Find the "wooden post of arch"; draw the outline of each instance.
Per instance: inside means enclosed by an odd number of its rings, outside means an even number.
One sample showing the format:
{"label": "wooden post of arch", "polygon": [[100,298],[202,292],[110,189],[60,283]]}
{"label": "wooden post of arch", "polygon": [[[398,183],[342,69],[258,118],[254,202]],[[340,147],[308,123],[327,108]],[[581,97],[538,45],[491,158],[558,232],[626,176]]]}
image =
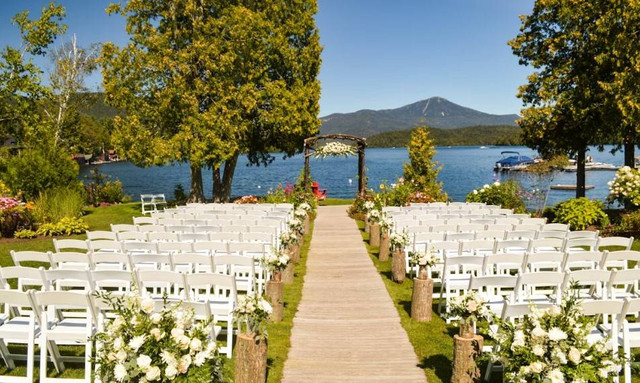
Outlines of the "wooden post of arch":
{"label": "wooden post of arch", "polygon": [[316,144],[319,139],[332,139],[356,141],[357,145],[358,159],[358,194],[362,196],[365,192],[366,188],[365,159],[366,138],[342,134],[330,134],[328,135],[322,135],[308,138],[304,140],[304,186],[307,191],[310,187],[310,166],[309,159],[315,149]]}

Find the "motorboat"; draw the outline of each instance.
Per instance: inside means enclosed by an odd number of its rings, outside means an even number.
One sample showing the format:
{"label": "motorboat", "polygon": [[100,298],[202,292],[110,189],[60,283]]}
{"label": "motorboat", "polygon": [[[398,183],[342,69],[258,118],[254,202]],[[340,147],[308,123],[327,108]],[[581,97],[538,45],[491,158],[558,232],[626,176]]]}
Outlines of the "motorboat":
{"label": "motorboat", "polygon": [[502,158],[495,163],[494,170],[497,171],[515,171],[522,170],[535,163],[535,160],[530,157],[521,155],[516,151],[501,151]]}
{"label": "motorboat", "polygon": [[[616,171],[620,167],[615,165],[606,163],[598,162],[593,161],[590,157],[585,162],[585,171],[602,170]],[[564,171],[573,172],[577,172],[577,165],[575,159],[569,159],[569,164],[563,168]]]}

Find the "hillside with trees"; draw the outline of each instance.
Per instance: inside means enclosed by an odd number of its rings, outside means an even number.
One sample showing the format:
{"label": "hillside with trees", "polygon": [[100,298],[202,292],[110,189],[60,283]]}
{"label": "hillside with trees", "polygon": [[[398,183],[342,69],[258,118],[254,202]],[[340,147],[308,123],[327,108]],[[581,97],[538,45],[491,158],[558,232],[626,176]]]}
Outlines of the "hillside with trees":
{"label": "hillside with trees", "polygon": [[[498,126],[474,126],[456,129],[446,129],[430,128],[430,137],[433,139],[436,146],[459,146],[482,145],[522,145],[520,127],[500,125]],[[367,145],[370,147],[405,147],[409,142],[413,129],[386,132],[374,135],[367,139]]]}

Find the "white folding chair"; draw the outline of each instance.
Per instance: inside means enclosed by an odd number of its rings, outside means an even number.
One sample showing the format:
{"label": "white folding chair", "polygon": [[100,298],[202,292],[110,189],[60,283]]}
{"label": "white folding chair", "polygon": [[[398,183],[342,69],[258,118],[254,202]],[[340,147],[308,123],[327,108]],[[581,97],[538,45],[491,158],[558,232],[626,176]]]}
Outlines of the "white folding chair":
{"label": "white folding chair", "polygon": [[523,254],[496,253],[485,255],[483,261],[483,275],[509,275],[525,271],[527,260],[527,253]]}
{"label": "white folding chair", "polygon": [[162,300],[166,296],[169,300],[176,301],[181,301],[187,298],[186,294],[184,278],[182,273],[174,271],[166,270],[136,269],[137,281],[142,295],[149,296],[155,300]]}
{"label": "white folding chair", "polygon": [[133,224],[136,225],[157,225],[158,219],[154,217],[140,216],[138,217],[133,217]]}
{"label": "white folding chair", "polygon": [[240,255],[213,255],[213,262],[216,272],[228,275],[233,275],[235,278],[237,291],[240,291],[248,293],[253,292],[257,286],[257,280],[255,266],[255,260],[251,257]]}
{"label": "white folding chair", "polygon": [[72,251],[77,252],[88,252],[89,248],[88,241],[84,240],[70,239],[63,239],[59,240],[54,238],[53,241],[54,247],[56,252]]}
{"label": "white folding chair", "polygon": [[564,270],[562,266],[565,262],[566,254],[558,251],[550,251],[548,252],[527,252],[526,265],[524,272],[552,271],[561,272]]}
{"label": "white folding chair", "polygon": [[606,263],[607,252],[593,251],[578,251],[574,252],[566,252],[563,262],[562,269],[572,271],[579,269],[600,269]]}
{"label": "white folding chair", "polygon": [[640,312],[640,298],[633,299],[628,299],[624,314],[621,316],[622,326],[622,330],[618,337],[618,343],[623,346],[625,360],[624,369],[624,375],[625,383],[632,383],[632,375],[631,366],[633,359],[631,349],[640,348],[640,322],[635,322],[629,323],[625,318],[625,313],[635,313]]}
{"label": "white folding chair", "polygon": [[[32,383],[34,379],[35,344],[41,330],[38,317],[40,313],[35,311],[30,292],[26,292],[14,290],[0,290],[0,304],[4,305],[4,311],[0,318],[0,353],[8,369],[11,370],[16,369],[15,360],[26,360],[26,376],[14,376],[0,375],[0,381],[9,383],[13,382],[28,383]],[[7,346],[9,344],[25,344],[27,347],[26,354],[15,354],[10,352]]]}
{"label": "white folding chair", "polygon": [[148,239],[148,233],[146,232],[130,231],[121,231],[117,233],[118,242],[119,241],[126,243],[131,242],[146,242]]}
{"label": "white folding chair", "polygon": [[123,252],[124,250],[123,243],[117,240],[89,240],[89,246],[90,252]]}
{"label": "white folding chair", "polygon": [[125,231],[133,232],[138,231],[138,226],[133,224],[110,224],[111,231],[114,232],[127,232]]}
{"label": "white folding chair", "polygon": [[89,253],[76,252],[56,252],[51,254],[51,258],[55,269],[87,269],[92,268],[91,260]]}
{"label": "white folding chair", "polygon": [[440,289],[440,300],[438,306],[438,312],[441,313],[443,304],[445,307],[445,312],[448,312],[450,299],[454,296],[459,295],[467,289],[471,275],[481,275],[484,257],[480,256],[445,256],[442,274],[442,281]]}
{"label": "white folding chair", "polygon": [[129,269],[129,259],[127,253],[117,252],[93,252],[89,254],[91,260],[91,264],[94,270],[125,270]]}
{"label": "white folding chair", "polygon": [[633,244],[633,237],[628,238],[624,237],[599,237],[598,245],[598,250],[607,250],[610,252],[614,252],[622,250],[623,251],[630,251]]}
{"label": "white folding chair", "polygon": [[571,271],[565,273],[565,275],[562,287],[562,291],[568,291],[573,284],[573,289],[583,301],[594,300],[599,300],[608,298],[608,290],[607,286],[611,279],[611,271],[595,269],[585,269],[581,270]]}
{"label": "white folding chair", "polygon": [[86,233],[88,241],[99,240],[110,240],[117,241],[117,236],[116,232],[108,231],[87,231]]}
{"label": "white folding chair", "polygon": [[151,242],[155,242],[159,243],[164,242],[175,242],[179,241],[179,234],[177,233],[165,232],[149,232],[147,236],[148,240]]}
{"label": "white folding chair", "polygon": [[611,268],[626,269],[631,268],[640,263],[640,251],[630,250],[622,250],[618,251],[605,251],[607,254],[606,260],[602,266],[604,268]]}
{"label": "white folding chair", "polygon": [[509,275],[500,275],[478,276],[472,275],[469,281],[468,290],[471,291],[475,291],[485,299],[485,303],[491,312],[497,315],[502,312],[505,299],[514,300],[514,291],[517,281],[517,277]]}
{"label": "white folding chair", "polygon": [[12,281],[15,280],[15,290],[27,292],[30,289],[36,289],[41,290],[45,288],[45,284],[43,282],[42,273],[41,269],[38,268],[19,266],[0,267],[0,277],[2,280],[2,288],[8,290],[14,289]]}
{"label": "white folding chair", "polygon": [[537,272],[526,272],[518,275],[518,279],[515,290],[516,292],[516,301],[521,303],[525,302],[542,303],[554,302],[560,305],[562,292],[561,288],[564,281],[564,273],[551,271],[539,271]]}

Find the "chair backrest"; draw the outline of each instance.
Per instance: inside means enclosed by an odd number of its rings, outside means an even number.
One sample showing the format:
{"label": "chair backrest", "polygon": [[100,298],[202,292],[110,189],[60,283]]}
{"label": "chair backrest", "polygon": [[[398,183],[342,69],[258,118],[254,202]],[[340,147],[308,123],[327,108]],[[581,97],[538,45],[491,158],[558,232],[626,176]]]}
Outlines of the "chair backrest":
{"label": "chair backrest", "polygon": [[56,252],[71,251],[75,251],[88,252],[89,248],[88,241],[84,240],[70,239],[63,239],[59,240],[54,238],[53,242]]}
{"label": "chair backrest", "polygon": [[154,232],[165,232],[166,228],[166,226],[162,225],[150,224],[146,224],[148,225],[142,225],[138,226],[138,231],[141,232],[149,233]]}
{"label": "chair backrest", "polygon": [[73,252],[56,252],[51,254],[51,258],[55,268],[60,269],[84,269],[92,267],[90,255],[89,253]]}
{"label": "chair backrest", "polygon": [[454,232],[456,233],[447,232],[445,236],[445,241],[456,241],[469,240],[473,240],[475,236],[475,232]]}
{"label": "chair backrest", "polygon": [[[96,325],[97,315],[89,292],[71,291],[45,291],[41,292],[34,292],[32,295],[35,303],[41,313],[46,314],[48,308],[56,308],[50,311],[64,316],[68,309],[72,311],[70,316],[77,317],[77,309],[81,309],[85,310],[88,317],[92,319],[94,325]],[[51,320],[54,318],[49,318],[46,320]]]}
{"label": "chair backrest", "polygon": [[475,290],[482,294],[487,294],[492,296],[503,295],[511,295],[515,288],[517,281],[517,277],[510,275],[501,275],[477,276],[471,275],[468,290]]}
{"label": "chair backrest", "polygon": [[602,267],[605,268],[613,267],[626,269],[631,267],[636,264],[640,263],[640,251],[631,250],[621,251],[605,251],[607,254],[606,259]]}
{"label": "chair backrest", "polygon": [[522,239],[520,240],[496,240],[494,250],[495,252],[514,253],[524,253],[529,251],[531,240],[527,239]]}
{"label": "chair backrest", "polygon": [[561,299],[561,288],[564,281],[564,273],[552,271],[538,271],[536,272],[527,272],[518,274],[518,281],[516,285],[516,297],[519,302],[523,302],[532,299],[544,297],[545,301],[550,294],[555,294],[556,298],[556,303],[559,303]]}
{"label": "chair backrest", "polygon": [[143,252],[152,253],[158,253],[158,244],[151,242],[124,242],[123,247],[124,251],[129,252],[134,252],[139,253]]}
{"label": "chair backrest", "polygon": [[171,255],[172,263],[176,271],[193,272],[213,272],[215,269],[213,258],[210,254],[198,253],[192,252],[188,253],[172,253]]}
{"label": "chair backrest", "polygon": [[54,267],[53,263],[51,259],[51,252],[29,251],[17,251],[10,250],[10,254],[13,261],[14,265],[19,266],[29,266],[27,265],[23,265],[23,262],[27,263],[31,263],[35,262],[40,263],[44,263],[46,267]]}
{"label": "chair backrest", "polygon": [[4,314],[10,316],[22,316],[28,313],[32,313],[34,317],[34,323],[40,323],[40,312],[38,306],[33,303],[32,291],[8,290],[0,290],[0,304],[4,305]]}
{"label": "chair backrest", "polygon": [[460,232],[467,232],[484,231],[487,225],[475,223],[469,223],[467,224],[459,224],[457,230]]}
{"label": "chair backrest", "polygon": [[525,269],[527,261],[527,254],[525,253],[520,254],[498,253],[488,254],[484,256],[483,265],[483,274],[486,275],[502,274],[513,271],[523,272]]}
{"label": "chair backrest", "polygon": [[547,223],[542,227],[541,231],[563,231],[565,232],[570,230],[570,228],[568,224],[556,223]]}
{"label": "chair backrest", "polygon": [[172,260],[169,254],[149,253],[135,253],[131,252],[128,253],[129,259],[129,266],[131,270],[138,269],[142,269],[149,270],[147,269],[158,270],[174,270],[174,265],[172,264]]}
{"label": "chair backrest", "polygon": [[197,219],[194,218],[190,219],[183,219],[183,225],[188,226],[195,226],[193,227],[200,226],[204,226],[208,225],[208,223],[206,219]]}
{"label": "chair backrest", "polygon": [[582,238],[590,238],[597,239],[599,236],[599,232],[598,230],[594,231],[588,231],[584,230],[582,231],[572,231],[568,232],[566,237],[567,239]]}
{"label": "chair backrest", "polygon": [[86,233],[88,241],[89,240],[117,240],[117,235],[115,232],[109,231],[87,231]]}
{"label": "chair backrest", "polygon": [[119,231],[121,232],[117,232],[117,237],[119,241],[134,242],[144,242],[148,240],[148,233],[146,232],[128,231]]}
{"label": "chair backrest", "polygon": [[562,270],[587,269],[591,269],[602,268],[606,261],[607,252],[593,251],[577,251],[573,252],[567,252],[562,265]]}
{"label": "chair backrest", "polygon": [[507,301],[503,306],[501,317],[502,320],[507,320],[514,321],[530,314],[532,308],[543,310],[551,308],[554,305],[551,303],[544,303],[538,302],[534,304],[528,302],[520,303],[511,301]]}
{"label": "chair backrest", "polygon": [[624,248],[621,250],[630,250],[633,243],[633,237],[628,238],[624,237],[600,237],[598,244],[598,250],[608,250],[611,252],[616,251],[616,249],[602,249],[608,247],[616,247],[616,248],[620,247]]}
{"label": "chair backrest", "polygon": [[564,251],[565,243],[565,238],[540,238],[532,240],[531,241],[529,250],[532,252],[562,251]]}
{"label": "chair backrest", "polygon": [[210,238],[210,234],[206,233],[180,233],[178,234],[179,238],[179,241],[184,242],[207,242],[211,240]]}
{"label": "chair backrest", "polygon": [[129,258],[126,253],[114,252],[92,252],[90,254],[91,264],[94,270],[123,270],[129,268]]}
{"label": "chair backrest", "polygon": [[123,252],[124,250],[123,243],[119,241],[115,240],[90,240],[89,245],[90,251],[95,252],[109,251],[116,252]]}
{"label": "chair backrest", "polygon": [[572,284],[576,284],[578,292],[583,293],[596,294],[598,299],[605,297],[604,290],[605,285],[609,283],[611,279],[611,271],[595,269],[584,269],[574,271],[566,272],[562,287],[562,291],[567,291]]}
{"label": "chair backrest", "polygon": [[157,218],[153,217],[140,216],[138,217],[133,217],[133,224],[136,225],[157,225]]}
{"label": "chair backrest", "polygon": [[495,240],[471,240],[467,241],[461,241],[460,251],[461,255],[484,255],[488,254],[493,253],[495,245]]}
{"label": "chair backrest", "polygon": [[119,290],[130,291],[134,282],[131,271],[119,270],[93,270],[90,272],[94,290],[112,290],[117,289]]}
{"label": "chair backrest", "polygon": [[227,275],[215,273],[195,273],[191,274],[183,274],[189,295],[189,301],[196,301],[218,300],[223,299],[228,303],[222,312],[215,312],[220,309],[214,305],[212,308],[214,315],[218,314],[227,315],[231,313],[237,299],[237,291],[235,277],[232,275]]}
{"label": "chair backrest", "polygon": [[537,232],[541,230],[542,228],[542,224],[532,223],[523,223],[519,224],[513,225],[512,229],[515,231],[533,231]]}
{"label": "chair backrest", "polygon": [[598,247],[598,238],[591,238],[580,237],[576,238],[567,238],[565,241],[565,251],[572,251],[570,252],[579,251],[585,251],[583,250],[591,251],[595,251]]}
{"label": "chair backrest", "polygon": [[49,291],[62,291],[62,289],[70,289],[88,291],[93,290],[93,284],[88,267],[87,269],[79,270],[70,269],[66,270],[60,269],[53,269],[43,270],[42,274],[44,278],[45,289]]}
{"label": "chair backrest", "polygon": [[532,239],[536,238],[538,232],[534,230],[515,230],[511,231],[507,231],[506,234],[505,239],[509,240],[510,239]]}
{"label": "chair backrest", "polygon": [[157,248],[158,252],[163,253],[178,253],[191,252],[193,251],[193,247],[192,243],[178,242],[157,242]]}
{"label": "chair backrest", "polygon": [[274,243],[274,237],[272,234],[268,233],[241,233],[241,236],[240,241],[247,242],[258,242],[263,243],[270,244]]}
{"label": "chair backrest", "polygon": [[176,299],[186,299],[185,281],[182,273],[168,270],[159,270],[137,269],[136,273],[138,284],[143,294],[152,296],[161,297],[166,293],[169,298]]}
{"label": "chair backrest", "polygon": [[198,252],[207,252],[211,254],[226,254],[228,249],[227,248],[227,244],[223,242],[211,241],[207,242],[194,242],[192,245],[193,251]]}
{"label": "chair backrest", "polygon": [[133,224],[110,224],[111,230],[112,232],[133,231],[138,231],[138,226]]}
{"label": "chair backrest", "polygon": [[496,239],[500,240],[505,239],[505,233],[507,233],[507,231],[501,230],[486,230],[482,231],[476,231],[475,239],[477,240],[486,239]]}
{"label": "chair backrest", "polygon": [[166,232],[149,232],[147,236],[149,241],[152,242],[167,242],[178,241],[179,237],[178,233]]}
{"label": "chair backrest", "polygon": [[46,286],[43,281],[43,277],[42,273],[44,269],[42,268],[38,268],[19,266],[0,267],[0,278],[2,278],[2,284],[4,289],[11,289],[13,288],[11,280],[16,279],[15,283],[17,290],[26,291],[31,288],[37,287],[39,290]]}
{"label": "chair backrest", "polygon": [[231,254],[235,253],[247,256],[251,256],[255,258],[261,258],[265,255],[267,250],[267,246],[263,243],[249,242],[228,242],[227,245],[227,251]]}
{"label": "chair backrest", "polygon": [[527,252],[527,256],[526,261],[527,271],[537,271],[541,269],[547,270],[552,269],[559,272],[564,270],[562,267],[567,254],[557,251],[549,251],[547,252]]}

